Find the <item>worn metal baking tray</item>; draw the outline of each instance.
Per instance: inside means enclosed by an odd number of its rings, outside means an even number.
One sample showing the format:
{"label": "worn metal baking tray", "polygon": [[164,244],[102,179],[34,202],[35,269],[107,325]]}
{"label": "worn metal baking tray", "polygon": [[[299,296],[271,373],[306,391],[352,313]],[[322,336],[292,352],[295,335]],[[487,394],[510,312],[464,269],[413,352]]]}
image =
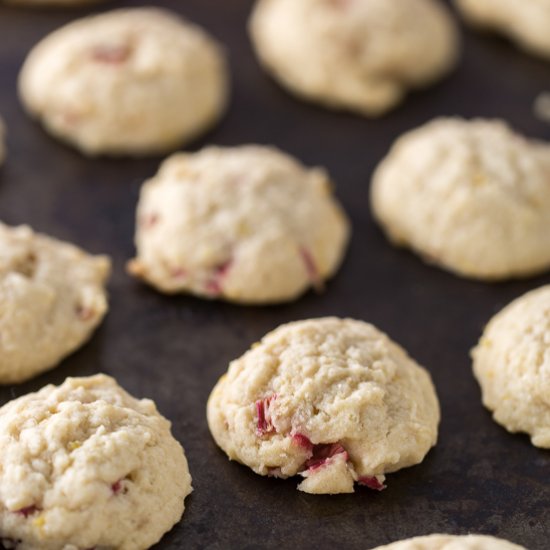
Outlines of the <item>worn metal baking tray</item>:
{"label": "worn metal baking tray", "polygon": [[[113,2],[84,10],[29,10],[0,7],[0,111],[8,123],[9,161],[0,171],[0,219],[12,224],[28,223],[37,229],[74,242],[94,252],[110,253],[114,260],[114,274],[110,283],[111,311],[92,341],[53,370],[27,383],[0,389],[1,403],[50,383],[60,383],[67,375],[87,375],[101,371],[114,375],[133,395],[153,397],[162,413],[172,420],[174,433],[186,448],[195,491],[187,501],[184,520],[165,536],[157,548],[174,549],[339,548],[366,549],[398,539],[435,532],[496,534],[536,550],[550,549],[550,453],[532,447],[526,436],[509,434],[495,423],[481,405],[479,389],[471,374],[469,352],[488,318],[511,299],[550,280],[550,276],[502,284],[486,284],[462,280],[427,265],[408,252],[391,247],[371,219],[368,201],[369,178],[375,165],[400,133],[438,115],[503,117],[527,135],[550,139],[550,128],[532,115],[534,96],[550,87],[550,63],[523,54],[504,40],[465,30],[463,60],[452,76],[428,90],[413,94],[400,108],[378,121],[327,111],[292,98],[265,75],[256,63],[244,28],[252,0],[157,0],[155,4],[171,8],[202,24],[227,45],[233,73],[233,91],[230,111],[221,124],[192,148],[208,143],[231,145],[251,142],[274,143],[308,163],[327,166],[337,183],[337,193],[352,218],[354,234],[347,258],[339,274],[321,295],[311,293],[291,304],[272,307],[241,307],[187,297],[165,297],[132,280],[124,272],[125,261],[133,255],[134,210],[141,181],[155,172],[160,159],[89,160],[52,139],[24,115],[16,97],[16,75],[27,51],[39,38],[62,24],[91,11],[143,2]],[[439,443],[422,464],[388,476],[388,489],[380,494],[362,488],[350,496],[311,496],[295,491],[296,482],[263,478],[227,459],[211,440],[204,415],[208,393],[229,362],[271,329],[286,321],[331,314],[370,320],[397,340],[432,373],[443,409]]]}

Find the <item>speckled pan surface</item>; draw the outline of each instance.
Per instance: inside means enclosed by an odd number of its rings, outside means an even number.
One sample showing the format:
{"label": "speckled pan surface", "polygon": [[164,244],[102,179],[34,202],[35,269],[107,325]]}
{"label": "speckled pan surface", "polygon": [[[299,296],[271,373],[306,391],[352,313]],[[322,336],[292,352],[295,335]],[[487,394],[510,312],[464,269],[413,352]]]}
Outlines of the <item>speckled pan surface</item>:
{"label": "speckled pan surface", "polygon": [[[412,253],[392,248],[373,221],[367,204],[369,179],[373,169],[399,134],[439,115],[502,117],[527,136],[550,140],[550,127],[533,116],[532,107],[536,95],[550,88],[550,64],[524,54],[504,40],[467,29],[463,60],[455,73],[431,89],[410,95],[401,107],[380,120],[368,121],[356,116],[331,112],[296,100],[277,86],[257,65],[244,28],[252,0],[157,0],[155,4],[174,9],[205,27],[228,47],[233,76],[233,95],[229,115],[191,150],[207,144],[273,143],[309,165],[325,165],[337,183],[336,194],[351,217],[354,233],[343,267],[321,295],[310,293],[288,305],[258,308],[242,307],[183,296],[163,296],[130,278],[124,271],[125,261],[133,256],[134,215],[140,184],[155,173],[161,160],[89,160],[52,139],[24,115],[16,96],[16,76],[26,53],[38,39],[71,19],[104,8],[146,4],[122,0],[73,11],[16,9],[0,5],[0,111],[7,124],[8,158],[0,170],[0,219],[9,224],[28,223],[39,231],[73,242],[91,253],[109,253],[115,261],[110,286],[110,312],[91,342],[54,370],[20,386],[0,388],[0,403],[51,383],[61,383],[65,377],[108,372],[133,396],[154,398],[160,412],[173,422],[173,434],[185,447],[195,491],[186,501],[185,518],[154,548],[169,549],[345,548],[365,550],[404,538],[436,532],[458,533],[477,532],[496,535],[534,550],[547,550],[550,532],[549,452],[533,448],[526,436],[507,434],[482,406],[479,389],[471,372],[470,352],[489,317],[524,292],[550,282],[550,274],[519,282],[492,285],[461,280],[419,260]],[[412,357],[431,371],[442,405],[439,443],[422,464],[394,474],[381,494],[363,488],[350,495],[322,497],[297,493],[295,480],[282,481],[259,477],[243,466],[229,462],[210,437],[205,412],[207,396],[229,362],[282,322],[328,315],[348,316],[372,322],[407,349]]]}

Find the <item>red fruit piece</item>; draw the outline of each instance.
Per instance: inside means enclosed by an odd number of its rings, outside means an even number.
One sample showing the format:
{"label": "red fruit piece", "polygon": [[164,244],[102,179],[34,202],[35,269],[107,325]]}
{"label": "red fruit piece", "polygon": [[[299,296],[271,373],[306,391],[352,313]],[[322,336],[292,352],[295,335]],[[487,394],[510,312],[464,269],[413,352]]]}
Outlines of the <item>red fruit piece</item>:
{"label": "red fruit piece", "polygon": [[256,409],[257,419],[257,431],[259,436],[276,431],[272,423],[270,407],[272,402],[276,399],[276,395],[272,395],[263,399],[256,401],[255,405]]}
{"label": "red fruit piece", "polygon": [[13,512],[22,515],[26,518],[40,511],[40,510],[41,509],[34,505],[32,505],[20,509]]}
{"label": "red fruit piece", "polygon": [[92,51],[92,59],[96,62],[115,65],[124,63],[129,58],[131,51],[130,47],[126,45],[113,45],[103,44],[95,47]]}
{"label": "red fruit piece", "polygon": [[312,451],[314,446],[307,436],[304,435],[299,433],[297,433],[292,436],[292,443],[301,447],[305,449],[310,452]]}
{"label": "red fruit piece", "polygon": [[225,262],[217,266],[213,269],[213,273],[211,278],[206,282],[206,289],[208,293],[212,295],[217,296],[221,294],[223,289],[223,280],[227,275],[232,265],[233,261],[234,260],[230,259]]}
{"label": "red fruit piece", "polygon": [[347,461],[349,457],[347,452],[341,444],[337,443],[333,443],[331,444],[319,444],[313,446],[312,455],[305,465],[307,469],[314,470],[324,466],[330,459],[339,454],[344,454],[345,461]]}
{"label": "red fruit piece", "polygon": [[159,219],[159,215],[156,213],[148,213],[150,214],[143,215],[140,219],[139,221],[141,226],[145,229],[149,229],[156,225],[158,223]]}
{"label": "red fruit piece", "polygon": [[112,491],[115,495],[119,494],[122,490],[122,485],[121,480],[119,480],[117,481],[111,485],[111,489]]}
{"label": "red fruit piece", "polygon": [[95,311],[91,308],[80,305],[76,307],[76,314],[79,320],[84,321],[88,321],[92,319],[94,317]]}
{"label": "red fruit piece", "polygon": [[309,279],[313,287],[319,292],[323,290],[324,285],[313,256],[308,248],[302,247],[300,249],[300,254],[304,263]]}
{"label": "red fruit piece", "polygon": [[367,487],[374,490],[381,491],[387,487],[382,483],[374,476],[361,476],[358,480],[359,484]]}

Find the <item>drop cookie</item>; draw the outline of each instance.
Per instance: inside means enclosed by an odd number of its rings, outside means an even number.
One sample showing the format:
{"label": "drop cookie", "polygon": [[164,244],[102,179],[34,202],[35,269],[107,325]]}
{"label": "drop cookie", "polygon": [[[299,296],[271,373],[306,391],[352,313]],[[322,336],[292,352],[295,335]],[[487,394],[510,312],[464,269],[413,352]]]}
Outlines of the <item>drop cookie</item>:
{"label": "drop cookie", "polygon": [[51,133],[90,155],[137,155],[161,152],[181,146],[209,128],[221,115],[227,102],[228,78],[224,55],[218,44],[201,29],[168,11],[155,8],[134,8],[117,10],[84,18],[71,23],[52,33],[35,46],[26,59],[19,78],[20,97],[28,112],[40,120]]}
{"label": "drop cookie", "polygon": [[23,226],[13,228],[0,223],[0,384],[21,382],[37,374],[53,367],[88,340],[107,312],[107,300],[105,286],[110,270],[110,260],[104,256],[91,256],[73,245],[33,232],[29,227]]}
{"label": "drop cookie", "polygon": [[469,22],[480,27],[494,30],[509,37],[524,49],[533,53],[550,58],[550,0],[454,0],[455,4]]}
{"label": "drop cookie", "polygon": [[515,300],[491,319],[484,332],[476,348],[472,352],[474,373],[481,387],[484,406],[492,411],[494,420],[511,432],[527,432],[534,446],[550,449],[550,284],[526,294]]}
{"label": "drop cookie", "polygon": [[6,546],[16,546],[18,550],[43,550],[109,548],[120,550],[143,550],[153,545],[180,520],[184,510],[184,499],[191,491],[191,479],[183,449],[171,434],[169,421],[159,414],[153,402],[148,399],[137,400],[122,389],[113,378],[103,375],[84,378],[69,378],[60,386],[48,385],[37,392],[26,395],[9,402],[0,409],[0,533]]}
{"label": "drop cookie", "polygon": [[420,463],[436,441],[440,415],[438,400],[429,374],[408,356],[405,351],[372,325],[351,319],[323,318],[290,323],[282,326],[267,335],[240,358],[233,361],[210,395],[207,407],[208,424],[216,442],[230,458],[248,466],[257,474],[285,478],[297,475],[305,477],[297,489],[314,494],[352,493],[355,482],[375,490],[383,490],[385,474]]}
{"label": "drop cookie", "polygon": [[530,276],[550,269],[550,248],[547,243],[550,229],[550,145],[527,139],[514,132],[503,122],[496,120],[467,120],[453,118],[435,120],[400,137],[374,173],[371,190],[372,211],[394,244],[406,246],[416,251],[427,261],[445,268],[461,276],[485,280],[495,280]]}
{"label": "drop cookie", "polygon": [[258,58],[265,68],[283,85],[296,94],[329,107],[350,110],[368,116],[381,115],[398,104],[410,89],[425,86],[440,78],[454,66],[458,55],[458,39],[454,23],[446,7],[441,2],[429,0],[338,0],[258,0],[250,22],[250,32]]}
{"label": "drop cookie", "polygon": [[433,535],[412,538],[395,542],[391,544],[378,547],[372,550],[526,550],[525,548],[507,541],[490,536],[478,535],[470,535],[460,536],[435,534]]}
{"label": "drop cookie", "polygon": [[294,299],[311,287],[319,288],[338,268],[342,260],[349,235],[349,224],[343,211],[333,196],[329,177],[323,169],[308,169],[289,156],[273,148],[258,146],[243,146],[230,148],[209,147],[193,154],[175,154],[163,163],[157,175],[143,186],[138,207],[136,236],[137,258],[129,263],[129,272],[167,293],[188,292],[199,296],[249,304],[280,302]]}

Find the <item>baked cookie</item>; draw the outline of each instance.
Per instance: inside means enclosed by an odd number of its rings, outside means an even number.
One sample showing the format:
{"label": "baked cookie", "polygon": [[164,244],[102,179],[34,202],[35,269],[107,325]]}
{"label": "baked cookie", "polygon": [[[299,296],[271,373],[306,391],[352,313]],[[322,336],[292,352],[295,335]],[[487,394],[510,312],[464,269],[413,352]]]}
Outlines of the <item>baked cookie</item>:
{"label": "baked cookie", "polygon": [[200,296],[250,304],[287,301],[295,298],[312,286],[318,288],[336,271],[342,260],[349,233],[349,226],[345,215],[333,196],[329,177],[323,169],[307,169],[289,156],[273,148],[257,146],[243,146],[231,148],[210,147],[193,154],[176,154],[164,162],[156,176],[144,184],[137,212],[136,244],[138,255],[129,265],[129,271],[166,293],[189,292]]}
{"label": "baked cookie", "polygon": [[171,149],[181,145],[207,129],[219,118],[226,105],[228,89],[228,77],[223,51],[203,30],[170,12],[156,8],[134,8],[117,10],[89,17],[70,23],[46,37],[31,51],[22,69],[19,80],[20,97],[28,112],[40,119],[50,132],[90,155],[150,154]]}
{"label": "baked cookie", "polygon": [[550,284],[523,295],[514,301],[491,319],[484,332],[477,346],[472,352],[474,373],[481,387],[484,405],[493,412],[493,419],[511,432],[527,432],[534,446],[550,449]]}
{"label": "baked cookie", "polygon": [[383,490],[385,474],[420,463],[436,441],[440,415],[438,400],[428,373],[408,356],[405,351],[372,325],[351,319],[322,318],[283,325],[267,335],[240,358],[231,363],[227,374],[221,378],[211,393],[207,407],[208,424],[215,440],[231,459],[243,463],[259,474],[285,478],[298,474],[304,477],[297,489],[314,494],[352,493],[356,482],[375,490]]}
{"label": "baked cookie", "polygon": [[403,99],[409,89],[425,86],[440,78],[454,66],[458,56],[458,37],[453,20],[442,2],[430,0],[273,0],[258,0],[250,21],[250,32],[259,60],[275,78],[294,93],[329,107],[351,110],[367,116],[378,116],[391,109]]}
{"label": "baked cookie", "polygon": [[457,536],[449,535],[436,534],[432,535],[413,538],[378,547],[373,550],[527,550],[523,547],[491,536],[475,535]]}
{"label": "baked cookie", "polygon": [[78,348],[89,338],[104,316],[107,310],[106,292],[104,286],[110,271],[110,260],[104,256],[90,256],[75,246],[40,234],[35,234],[29,227],[23,226],[12,228],[0,223],[0,384],[20,382],[55,366],[66,356]]}
{"label": "baked cookie", "polygon": [[0,532],[6,546],[24,550],[72,550],[98,548],[124,550],[147,549],[158,541],[181,517],[184,510],[184,499],[192,490],[187,463],[182,447],[171,434],[169,421],[159,414],[153,402],[148,399],[137,400],[124,391],[113,378],[103,375],[84,378],[69,378],[60,386],[48,385],[40,390],[9,402],[0,409]]}
{"label": "baked cookie", "polygon": [[550,0],[454,0],[456,5],[468,21],[477,26],[495,30],[509,37],[525,50],[550,58]]}
{"label": "baked cookie", "polygon": [[371,190],[371,201],[374,214],[393,243],[410,247],[422,255],[428,262],[437,264],[462,276],[487,280],[529,276],[550,269],[550,248],[547,243],[550,229],[550,145],[522,138],[501,121],[479,120],[469,121],[455,118],[435,120],[400,137],[375,172]]}

